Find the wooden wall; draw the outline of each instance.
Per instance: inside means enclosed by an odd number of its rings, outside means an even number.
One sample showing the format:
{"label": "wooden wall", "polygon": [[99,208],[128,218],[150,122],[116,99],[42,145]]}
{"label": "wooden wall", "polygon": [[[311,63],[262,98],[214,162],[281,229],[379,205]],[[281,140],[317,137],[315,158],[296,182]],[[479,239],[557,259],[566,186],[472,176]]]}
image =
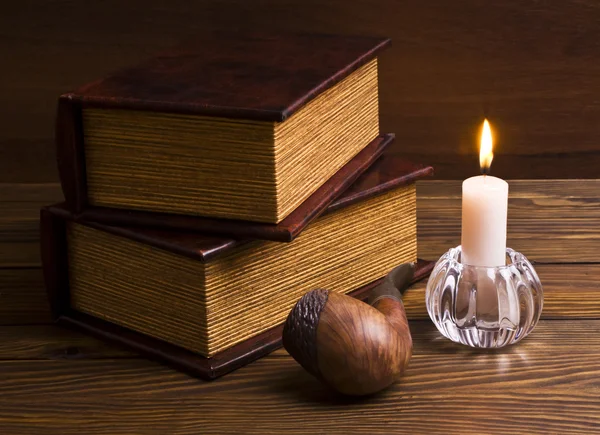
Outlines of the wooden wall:
{"label": "wooden wall", "polygon": [[394,46],[381,58],[381,129],[398,134],[394,151],[435,166],[438,178],[463,178],[478,172],[476,131],[485,114],[491,119],[499,135],[493,173],[508,178],[600,178],[600,3],[596,0],[288,0],[122,0],[90,1],[62,0],[23,0],[2,2],[0,22],[0,324],[48,320],[39,271],[37,213],[39,205],[61,200],[54,160],[53,127],[56,96],[115,69],[132,64],[191,35],[217,28],[262,28],[281,30],[390,35]]}
{"label": "wooden wall", "polygon": [[509,178],[596,177],[600,171],[600,4],[595,0],[428,0],[198,0],[112,0],[97,2],[66,0],[23,0],[3,3],[0,26],[0,182],[44,182],[56,180],[52,139],[55,101],[59,94],[122,66],[130,65],[190,35],[216,28],[249,28],[386,35],[393,39],[393,48],[383,55],[381,63],[381,128],[397,133],[396,150],[437,165],[438,178],[461,178],[477,171],[476,130],[485,113],[499,132],[497,155],[493,169],[495,173]]}

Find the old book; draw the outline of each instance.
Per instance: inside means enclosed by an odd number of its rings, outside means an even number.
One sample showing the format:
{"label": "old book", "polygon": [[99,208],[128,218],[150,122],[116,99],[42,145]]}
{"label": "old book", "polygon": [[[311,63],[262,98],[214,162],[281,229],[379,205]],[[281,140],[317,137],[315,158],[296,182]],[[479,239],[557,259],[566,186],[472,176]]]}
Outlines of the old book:
{"label": "old book", "polygon": [[[84,220],[112,225],[132,225],[140,227],[167,228],[224,235],[237,238],[246,238],[290,242],[313,220],[319,216],[328,206],[380,157],[388,145],[394,141],[394,135],[389,133],[380,136],[373,141],[348,163],[338,171],[305,201],[282,221],[276,224],[175,214],[101,207],[89,206],[77,217]],[[414,170],[427,173],[428,167]],[[411,172],[411,176],[416,175]]]}
{"label": "old book", "polygon": [[297,299],[306,292],[318,286],[345,293],[363,287],[383,276],[397,264],[416,260],[416,218],[415,179],[431,172],[430,168],[410,164],[385,155],[291,243],[223,238],[173,230],[110,226],[79,220],[62,205],[42,209],[42,247],[45,277],[55,316],[65,321],[131,345],[131,338],[118,338],[120,330],[124,337],[143,337],[134,348],[153,354],[147,343],[166,343],[183,355],[196,355],[196,373],[209,378],[216,363],[223,373],[262,354],[247,343],[255,343],[263,351],[273,347],[272,337],[266,333],[282,322]]}
{"label": "old book", "polygon": [[[61,325],[83,331],[110,342],[125,346],[156,361],[163,363],[194,376],[207,380],[212,380],[224,375],[268,354],[282,346],[282,335],[283,323],[255,336],[209,358],[205,357],[181,347],[136,331],[74,310],[65,305],[56,320]],[[413,282],[416,282],[428,276],[434,265],[433,261],[417,260]],[[368,284],[350,292],[350,296],[360,299],[366,299],[372,288],[379,284],[380,280],[376,280]],[[53,300],[68,300],[67,287],[60,287],[60,291],[53,294]]]}
{"label": "old book", "polygon": [[279,223],[379,135],[377,53],[390,43],[388,39],[323,35],[245,35],[220,33],[179,46],[144,63],[84,86],[60,97],[57,118],[57,141],[59,170],[67,204],[72,212],[81,213],[87,205],[271,223]]}

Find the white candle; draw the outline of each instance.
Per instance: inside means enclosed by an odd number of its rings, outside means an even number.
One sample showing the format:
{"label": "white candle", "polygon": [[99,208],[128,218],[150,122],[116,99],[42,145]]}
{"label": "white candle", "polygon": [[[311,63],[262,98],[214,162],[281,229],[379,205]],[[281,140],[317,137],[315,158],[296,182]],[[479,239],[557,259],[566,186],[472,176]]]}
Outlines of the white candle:
{"label": "white candle", "polygon": [[[508,193],[508,183],[496,177],[483,175],[469,178],[462,183],[462,251],[461,262],[468,265],[493,267],[506,265],[506,237]],[[480,164],[484,173],[488,171],[493,158],[491,129],[487,120],[485,120],[482,133],[480,153]]]}
{"label": "white candle", "polygon": [[468,265],[493,267],[506,265],[506,238],[507,216],[508,184],[504,180],[491,176],[483,175],[470,178],[464,181],[462,187],[462,238],[461,242],[462,250],[461,262]]}

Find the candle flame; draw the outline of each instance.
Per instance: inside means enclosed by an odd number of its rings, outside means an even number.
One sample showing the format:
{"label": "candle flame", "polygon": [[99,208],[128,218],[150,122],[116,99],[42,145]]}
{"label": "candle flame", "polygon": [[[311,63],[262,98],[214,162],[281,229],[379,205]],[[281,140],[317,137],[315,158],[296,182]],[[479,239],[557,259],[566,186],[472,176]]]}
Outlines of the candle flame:
{"label": "candle flame", "polygon": [[490,168],[493,158],[493,141],[491,129],[490,125],[487,119],[485,119],[483,125],[483,126],[480,144],[480,153],[479,155],[481,171],[485,174],[489,172]]}

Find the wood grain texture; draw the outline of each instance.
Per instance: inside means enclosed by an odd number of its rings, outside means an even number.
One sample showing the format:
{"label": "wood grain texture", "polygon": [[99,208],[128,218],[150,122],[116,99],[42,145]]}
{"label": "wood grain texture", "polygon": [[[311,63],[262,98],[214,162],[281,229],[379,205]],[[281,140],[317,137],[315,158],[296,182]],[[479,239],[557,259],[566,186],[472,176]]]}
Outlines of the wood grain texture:
{"label": "wood grain texture", "polygon": [[[499,154],[495,151],[497,155],[492,164],[492,174],[505,179],[567,179],[571,178],[588,179],[597,179],[600,175],[600,154],[592,151],[583,153],[569,152],[546,153],[542,155]],[[443,150],[439,154],[431,155],[420,152],[405,152],[402,148],[402,142],[398,141],[390,148],[390,154],[401,156],[412,161],[427,163],[435,168],[435,179],[446,180],[461,180],[474,175],[478,175],[479,167],[478,153],[474,150],[470,155],[451,154],[451,150]]]}
{"label": "wood grain texture", "polygon": [[26,268],[24,269],[0,269],[0,325],[21,324],[30,324],[47,323],[51,322],[50,308],[43,282],[42,272],[40,268]]}
{"label": "wood grain texture", "polygon": [[389,298],[380,299],[373,307],[355,299],[331,292],[320,315],[315,342],[317,362],[320,377],[334,389],[344,394],[359,396],[373,394],[389,386],[403,374],[410,360],[412,349],[412,341],[405,312],[400,301]]}
{"label": "wood grain texture", "polygon": [[[600,12],[594,0],[553,0],[544,2],[511,0],[490,2],[484,9],[476,0],[460,0],[450,5],[443,0],[429,2],[384,0],[374,4],[366,0],[342,1],[295,0],[282,3],[275,0],[248,2],[241,0],[205,0],[197,2],[150,0],[134,0],[125,5],[116,0],[87,5],[74,1],[31,0],[7,4],[0,20],[0,54],[9,61],[1,71],[0,90],[0,181],[56,181],[52,137],[56,96],[91,80],[140,61],[200,31],[225,28],[282,30],[387,36],[393,39],[392,47],[381,56],[381,96],[382,130],[398,132],[398,149],[402,152],[471,156],[476,146],[475,131],[485,113],[498,128],[497,174],[505,177],[564,176],[598,177],[599,158],[597,147],[600,125],[596,122],[600,109],[596,96],[600,85],[599,65],[594,61],[600,51],[597,24]],[[477,170],[476,161],[474,167],[458,166],[452,176],[461,178]],[[527,154],[529,165],[511,166]]]}
{"label": "wood grain texture", "polygon": [[[593,264],[571,265],[545,265],[541,264],[535,266],[544,287],[545,298],[542,319],[561,319],[578,318],[596,319],[600,318],[600,301],[595,298],[600,293],[600,282],[597,278],[600,274],[600,265]],[[40,269],[7,269],[0,271],[0,324],[12,324],[45,323],[50,322],[51,317]],[[408,319],[426,319],[427,315],[423,301],[426,281],[422,281],[405,292],[404,301]]]}
{"label": "wood grain texture", "polygon": [[[514,387],[568,386],[578,384],[582,387],[597,387],[599,381],[595,375],[600,369],[600,361],[589,365],[589,373],[577,373],[578,359],[583,358],[586,363],[600,351],[600,320],[571,319],[571,321],[541,320],[533,333],[517,345],[493,351],[479,350],[456,344],[442,337],[430,321],[410,320],[409,324],[413,340],[413,355],[406,376],[391,389],[406,393],[413,393],[426,386],[435,384],[438,390],[467,389],[483,385],[487,382],[496,386],[503,382],[512,381]],[[4,343],[0,355],[4,367],[19,371],[17,360],[37,360],[36,365],[52,367],[54,371],[67,373],[70,367],[74,368],[72,380],[79,383],[86,383],[76,372],[77,365],[89,368],[90,377],[87,391],[74,391],[72,397],[77,398],[89,393],[101,393],[102,381],[113,376],[124,379],[129,370],[139,370],[141,379],[133,379],[125,384],[117,382],[106,393],[115,397],[131,394],[145,394],[130,388],[132,384],[146,385],[145,392],[152,396],[165,398],[176,397],[179,389],[181,393],[238,394],[241,390],[251,393],[271,391],[281,393],[285,386],[299,386],[312,377],[303,371],[284,349],[279,349],[268,356],[216,381],[204,382],[147,360],[107,346],[101,342],[55,326],[3,326],[13,338]],[[64,343],[81,343],[90,350],[75,362],[55,361],[47,356],[40,340],[57,343],[64,338]],[[8,379],[0,379],[0,393],[16,392]],[[56,386],[52,394],[60,395],[72,386],[67,383]],[[319,381],[314,380],[309,387],[316,393],[326,393],[327,388],[315,388]],[[150,382],[150,376],[164,376],[164,386]],[[564,380],[559,373],[552,373],[552,367],[565,367]],[[261,382],[261,378],[268,377],[269,373],[273,374],[274,382]],[[121,367],[119,362],[101,361],[96,359],[111,360],[123,359]],[[96,370],[106,363],[106,374]],[[35,328],[50,328],[38,333]],[[47,379],[46,383],[52,386],[52,379]],[[278,383],[284,379],[288,379],[284,385]],[[463,373],[460,378],[451,375]],[[445,371],[438,370],[441,363]],[[475,376],[468,380],[469,372]],[[123,374],[115,374],[121,368]],[[11,360],[7,355],[16,355]]]}
{"label": "wood grain texture", "polygon": [[[540,278],[544,292],[544,304],[542,314],[542,319],[560,319],[564,320],[575,318],[600,319],[600,268],[600,264],[537,264],[535,268]],[[403,299],[408,319],[429,319],[424,303],[426,281],[424,280],[415,285],[404,294]]]}
{"label": "wood grain texture", "polygon": [[[524,254],[532,261],[543,262],[594,262],[599,260],[600,244],[600,199],[598,195],[600,188],[600,180],[509,180],[508,231],[507,245]],[[417,207],[419,239],[419,257],[435,260],[450,248],[460,244],[461,222],[461,181],[432,181],[418,183],[418,199]]]}
{"label": "wood grain texture", "polygon": [[39,242],[39,210],[41,206],[62,200],[62,195],[59,185],[55,183],[49,184],[18,184],[0,183],[0,268],[7,267],[36,267],[40,265]]}
{"label": "wood grain texture", "polygon": [[138,354],[115,345],[109,345],[86,334],[55,325],[26,325],[14,326],[0,326],[0,360],[43,360],[96,359],[140,358]]}
{"label": "wood grain texture", "polygon": [[[414,394],[398,393],[376,401],[367,407],[354,403],[324,402],[312,394],[313,403],[298,405],[308,399],[282,398],[276,395],[244,396],[208,395],[203,398],[157,400],[145,397],[136,397],[130,400],[115,398],[70,399],[66,397],[55,400],[41,398],[32,403],[31,397],[0,399],[0,426],[8,432],[21,435],[56,434],[67,435],[80,433],[83,428],[87,434],[108,435],[118,430],[120,434],[172,434],[176,435],[197,434],[312,434],[327,428],[327,434],[446,434],[456,432],[467,435],[521,433],[536,435],[558,434],[573,435],[588,435],[596,432],[600,423],[598,417],[600,410],[595,393],[575,389],[545,387],[536,392],[529,389],[497,389],[493,391],[457,394],[450,391],[432,393],[427,390]],[[269,418],[269,411],[279,412],[279,419]]]}
{"label": "wood grain texture", "polygon": [[[597,356],[600,345],[600,321],[574,321],[555,326],[556,321],[542,321],[532,335],[516,346],[493,352],[478,351],[443,340],[430,322],[411,322],[415,353],[404,378],[379,395],[363,400],[342,399],[307,374],[282,350],[215,382],[205,383],[141,359],[57,360],[1,361],[0,396],[0,425],[6,433],[32,434],[44,429],[45,433],[75,434],[83,431],[92,434],[125,433],[270,433],[315,433],[326,429],[328,433],[426,433],[443,434],[454,431],[470,434],[490,433],[591,434],[600,427],[600,402],[597,395],[600,366]],[[273,412],[277,412],[280,418],[272,419]]]}

